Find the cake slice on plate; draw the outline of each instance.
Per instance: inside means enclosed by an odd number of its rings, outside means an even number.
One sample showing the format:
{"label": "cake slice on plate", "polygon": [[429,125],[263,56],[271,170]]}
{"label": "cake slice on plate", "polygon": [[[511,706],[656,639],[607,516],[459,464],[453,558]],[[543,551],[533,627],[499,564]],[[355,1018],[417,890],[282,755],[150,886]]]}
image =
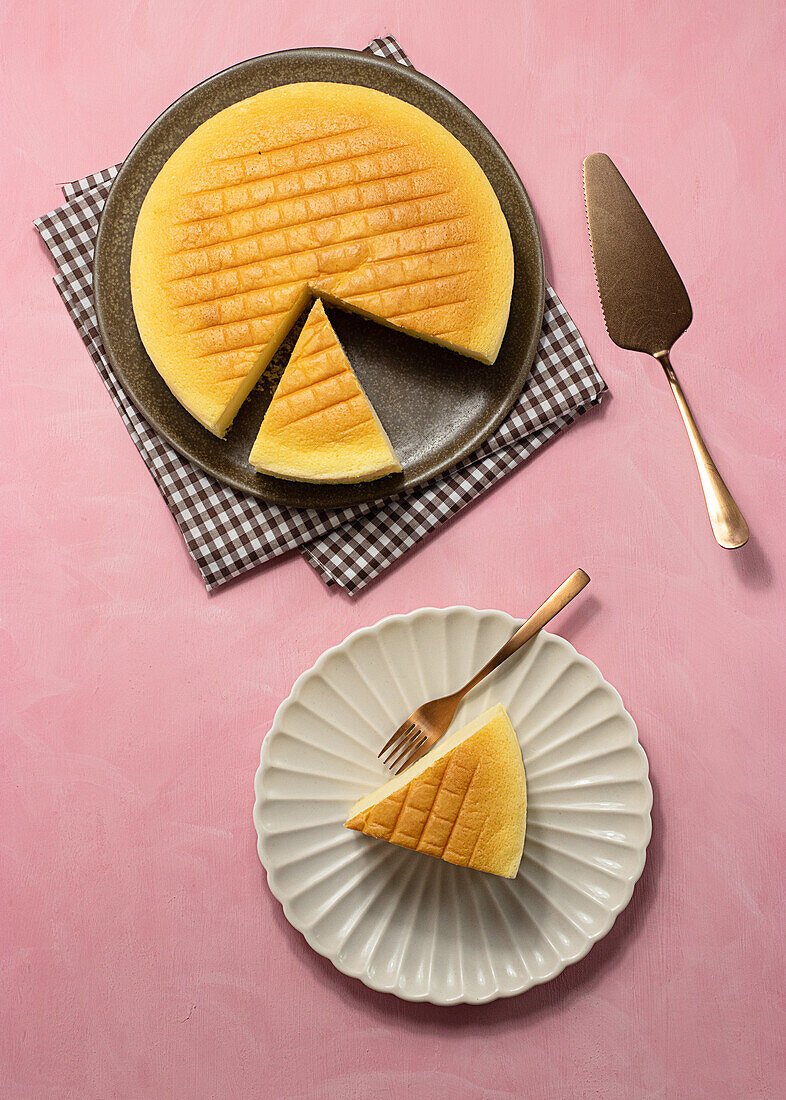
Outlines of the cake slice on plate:
{"label": "cake slice on plate", "polygon": [[519,743],[503,705],[496,705],[468,725],[444,737],[431,752],[377,790],[359,800],[351,810],[345,827],[457,864],[515,879],[523,852],[526,823],[526,779]]}
{"label": "cake slice on plate", "polygon": [[265,416],[249,457],[250,464],[260,472],[281,478],[309,482],[347,483],[373,480],[401,470],[401,465],[379,420],[352,368],[328,319],[321,301],[316,300],[311,310]]}

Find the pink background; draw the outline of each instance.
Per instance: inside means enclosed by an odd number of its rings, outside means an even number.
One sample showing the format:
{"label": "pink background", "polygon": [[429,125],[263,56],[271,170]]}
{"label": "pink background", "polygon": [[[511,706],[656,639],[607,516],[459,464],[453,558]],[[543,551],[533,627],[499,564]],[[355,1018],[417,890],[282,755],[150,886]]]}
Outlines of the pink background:
{"label": "pink background", "polygon": [[[202,3],[90,1],[26,4],[5,2],[0,15],[4,87],[2,300],[2,425],[0,519],[4,572],[0,668],[6,678],[0,780],[0,1004],[3,1094],[15,1098],[199,1097],[452,1098],[507,1097],[783,1097],[782,923],[784,720],[783,288],[784,284],[783,6],[776,2],[547,3],[386,0]],[[525,180],[541,222],[550,277],[576,320],[613,393],[604,405],[354,601],[327,589],[296,555],[209,597],[50,281],[51,266],[30,222],[60,200],[56,185],[120,160],[146,125],[182,90],[253,53],[318,43],[362,48],[375,35],[393,32],[419,67],[459,95],[495,132]],[[656,799],[649,863],[631,905],[591,955],[545,988],[481,1009],[416,1007],[365,990],[309,951],[267,890],[251,824],[252,782],[262,738],[295,677],[348,632],[395,611],[464,602],[524,614],[578,564],[594,578],[590,594],[558,626],[621,689],[651,760]],[[696,319],[673,357],[716,458],[755,532],[746,550],[724,553],[711,537],[685,435],[658,366],[609,343],[595,292],[581,192],[581,158],[597,148],[611,153],[646,206],[690,289]]]}

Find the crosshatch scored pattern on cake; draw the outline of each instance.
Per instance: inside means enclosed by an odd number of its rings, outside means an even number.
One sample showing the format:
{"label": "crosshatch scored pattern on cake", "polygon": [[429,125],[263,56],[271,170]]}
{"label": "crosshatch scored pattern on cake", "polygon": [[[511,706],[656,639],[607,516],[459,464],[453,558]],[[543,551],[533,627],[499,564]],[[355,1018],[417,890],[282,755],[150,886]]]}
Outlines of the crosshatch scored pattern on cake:
{"label": "crosshatch scored pattern on cake", "polygon": [[490,181],[467,149],[443,126],[415,106],[372,87],[311,81],[276,86],[224,108],[199,126],[172,153],[149,188],[136,221],[131,258],[131,289],[137,326],[151,361],[181,404],[212,433],[222,437],[312,293],[414,336],[447,346],[487,364],[495,361],[507,326],[513,283],[513,249],[508,225]]}

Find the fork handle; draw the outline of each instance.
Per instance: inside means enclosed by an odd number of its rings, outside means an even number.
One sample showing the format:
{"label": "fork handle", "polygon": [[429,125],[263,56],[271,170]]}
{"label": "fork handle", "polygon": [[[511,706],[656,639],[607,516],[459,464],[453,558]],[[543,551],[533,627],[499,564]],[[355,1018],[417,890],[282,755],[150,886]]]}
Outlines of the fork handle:
{"label": "fork handle", "polygon": [[500,649],[463,688],[455,693],[455,697],[459,700],[514,653],[530,640],[589,583],[590,578],[584,570],[578,569],[565,580],[524,623]]}

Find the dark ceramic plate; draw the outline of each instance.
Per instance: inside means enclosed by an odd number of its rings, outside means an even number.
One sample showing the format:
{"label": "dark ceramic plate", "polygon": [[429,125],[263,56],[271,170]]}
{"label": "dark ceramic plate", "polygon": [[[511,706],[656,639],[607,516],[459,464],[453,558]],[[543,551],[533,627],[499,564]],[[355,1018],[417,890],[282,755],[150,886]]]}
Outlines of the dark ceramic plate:
{"label": "dark ceramic plate", "polygon": [[[432,479],[472,452],[497,428],[521,392],[533,362],[542,322],[545,284],[539,231],[529,198],[515,170],[491,134],[463,104],[434,81],[409,68],[366,54],[329,47],[280,52],[252,59],[221,72],[183,95],[152,124],[134,147],[117,175],[102,215],[94,262],[94,283],[97,314],[105,349],[126,391],[147,421],[180,453],[214,477],[242,491],[285,506],[330,509],[385,498]],[[130,291],[129,262],[135,223],[144,195],[167,158],[198,125],[231,103],[280,84],[312,80],[350,83],[373,87],[418,106],[452,132],[476,158],[493,184],[510,227],[515,257],[515,279],[508,329],[497,361],[491,368],[337,309],[329,310],[332,323],[402,462],[403,472],[377,481],[351,485],[312,485],[275,479],[256,473],[247,463],[248,453],[293,343],[298,325],[280,350],[256,390],[248,398],[224,441],[215,438],[186,412],[173,397],[148,358],[135,325]]]}

